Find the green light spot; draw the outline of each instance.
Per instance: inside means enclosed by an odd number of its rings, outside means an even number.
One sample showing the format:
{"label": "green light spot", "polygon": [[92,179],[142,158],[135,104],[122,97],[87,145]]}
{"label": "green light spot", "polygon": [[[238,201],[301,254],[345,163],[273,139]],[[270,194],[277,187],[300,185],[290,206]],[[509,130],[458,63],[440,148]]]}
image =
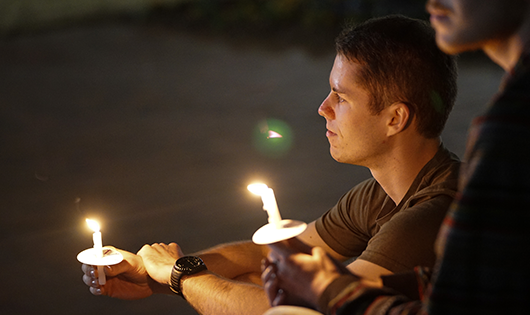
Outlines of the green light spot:
{"label": "green light spot", "polygon": [[258,122],[253,133],[253,145],[263,155],[274,158],[278,158],[284,156],[290,149],[292,145],[292,131],[288,124],[280,120],[270,118]]}

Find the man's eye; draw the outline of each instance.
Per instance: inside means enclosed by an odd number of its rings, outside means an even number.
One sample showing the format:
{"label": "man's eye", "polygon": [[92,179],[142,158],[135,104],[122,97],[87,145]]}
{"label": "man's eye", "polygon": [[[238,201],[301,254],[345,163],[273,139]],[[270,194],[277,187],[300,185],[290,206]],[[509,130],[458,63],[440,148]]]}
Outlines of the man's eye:
{"label": "man's eye", "polygon": [[336,95],[336,96],[338,103],[341,103],[345,101],[343,98],[338,95]]}

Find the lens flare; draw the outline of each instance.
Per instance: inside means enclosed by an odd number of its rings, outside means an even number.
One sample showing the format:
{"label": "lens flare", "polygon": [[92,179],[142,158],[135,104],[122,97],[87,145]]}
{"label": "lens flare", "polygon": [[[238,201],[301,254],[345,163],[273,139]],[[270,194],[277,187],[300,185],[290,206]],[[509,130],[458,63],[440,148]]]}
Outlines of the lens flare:
{"label": "lens flare", "polygon": [[290,151],[293,140],[291,128],[287,123],[278,119],[269,118],[258,122],[253,133],[253,145],[260,153],[268,157],[277,158],[283,157]]}

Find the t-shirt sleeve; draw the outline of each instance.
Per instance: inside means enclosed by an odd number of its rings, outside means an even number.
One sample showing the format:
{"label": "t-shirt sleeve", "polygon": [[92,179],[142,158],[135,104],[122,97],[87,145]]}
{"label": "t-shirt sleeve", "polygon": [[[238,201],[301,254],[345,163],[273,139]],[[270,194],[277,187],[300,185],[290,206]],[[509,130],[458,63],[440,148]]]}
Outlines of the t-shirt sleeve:
{"label": "t-shirt sleeve", "polygon": [[390,270],[394,272],[400,272],[409,270],[419,265],[433,268],[436,259],[434,248],[435,241],[442,222],[453,199],[449,196],[442,194],[430,198],[414,205],[397,213],[387,222],[383,224],[379,232],[368,242],[368,246],[358,258],[369,261]]}
{"label": "t-shirt sleeve", "polygon": [[336,252],[345,257],[356,257],[378,265],[393,272],[400,272],[409,270],[419,265],[433,268],[435,261],[434,245],[439,229],[453,198],[443,191],[438,194],[427,195],[414,201],[396,213],[392,211],[382,218],[377,218],[380,212],[387,195],[377,182],[373,179],[369,179],[356,186],[342,197],[335,206],[316,221],[316,229],[323,241]]}
{"label": "t-shirt sleeve", "polygon": [[316,229],[320,236],[328,246],[341,255],[347,257],[355,257],[360,255],[366,247],[371,237],[370,228],[367,224],[367,216],[375,214],[374,208],[381,207],[381,201],[376,201],[376,199],[382,199],[381,194],[385,195],[381,188],[374,179],[368,179],[358,185],[341,197],[337,204],[315,222]]}

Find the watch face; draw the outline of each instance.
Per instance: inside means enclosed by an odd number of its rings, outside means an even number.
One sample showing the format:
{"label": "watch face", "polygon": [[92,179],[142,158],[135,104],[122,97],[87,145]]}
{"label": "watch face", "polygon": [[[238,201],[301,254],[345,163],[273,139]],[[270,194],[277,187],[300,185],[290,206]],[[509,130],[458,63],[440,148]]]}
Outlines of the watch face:
{"label": "watch face", "polygon": [[191,256],[186,256],[177,260],[176,265],[179,270],[184,273],[191,272],[198,268],[196,267],[202,266],[204,265],[203,261],[199,257]]}

